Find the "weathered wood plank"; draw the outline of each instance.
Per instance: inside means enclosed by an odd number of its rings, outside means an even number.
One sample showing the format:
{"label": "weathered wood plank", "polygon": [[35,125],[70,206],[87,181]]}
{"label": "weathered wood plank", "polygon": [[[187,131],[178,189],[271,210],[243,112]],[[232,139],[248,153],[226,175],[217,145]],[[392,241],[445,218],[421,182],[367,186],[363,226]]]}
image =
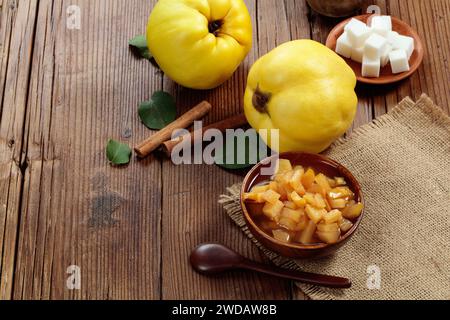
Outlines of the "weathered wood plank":
{"label": "weathered wood plank", "polygon": [[[310,39],[312,35],[312,30],[310,20],[310,12],[307,3],[304,1],[292,1],[284,1],[284,5],[285,13],[289,31],[289,40],[306,39]],[[291,295],[292,299],[301,300],[305,300],[306,298],[302,291],[298,287],[292,283],[291,288]]]}
{"label": "weathered wood plank", "polygon": [[423,64],[416,73],[412,75],[409,79],[401,82],[397,85],[396,92],[391,92],[386,96],[387,106],[389,110],[396,105],[403,97],[410,96],[414,99],[418,99],[423,92],[427,94],[446,112],[450,113],[449,105],[450,99],[450,74],[449,70],[450,46],[449,36],[450,28],[449,24],[450,12],[449,4],[445,0],[427,1],[409,1],[389,0],[389,13],[400,18],[411,25],[419,33],[425,47],[425,56]]}
{"label": "weathered wood plank", "polygon": [[[104,149],[108,139],[113,138],[133,144],[148,133],[137,117],[137,104],[150,96],[152,90],[160,88],[162,77],[145,61],[139,61],[132,57],[127,44],[128,39],[142,32],[152,4],[145,0],[134,1],[132,6],[123,1],[60,1],[40,0],[35,44],[28,104],[26,137],[27,153],[26,183],[24,188],[14,292],[14,298],[45,299],[156,299],[160,297],[160,244],[161,170],[160,163],[152,158],[141,162],[134,160],[127,168],[111,168],[105,158]],[[66,286],[67,268],[72,265],[80,266],[81,275],[81,290],[69,290]],[[81,9],[81,30],[66,28],[67,9],[72,4]]]}
{"label": "weathered wood plank", "polygon": [[[223,243],[251,258],[258,260],[264,259],[258,250],[229,219],[217,203],[218,197],[232,184],[242,180],[242,175],[228,173],[215,166],[197,165],[174,166],[169,159],[163,162],[163,201],[162,230],[163,234],[162,295],[163,299],[286,299],[289,294],[289,281],[275,281],[271,278],[251,273],[238,272],[218,278],[203,277],[195,273],[189,265],[188,257],[190,253],[198,244],[206,242],[216,242]],[[166,78],[163,88],[174,93],[180,105],[180,112],[184,112],[190,107],[204,98],[212,103],[214,110],[205,120],[209,123],[237,113],[242,107],[242,98],[248,69],[258,55],[257,30],[263,30],[274,23],[274,15],[284,14],[284,10],[271,10],[271,14],[263,7],[269,5],[268,1],[256,1],[252,0],[246,2],[253,17],[255,43],[252,51],[232,79],[217,89],[205,92],[197,92],[180,88]],[[270,14],[268,21],[256,23],[256,12],[260,15]]]}
{"label": "weathered wood plank", "polygon": [[22,186],[21,158],[28,83],[31,66],[31,57],[33,45],[34,26],[37,9],[37,1],[3,1],[1,10],[0,33],[1,54],[0,61],[0,112],[1,116],[0,129],[0,234],[0,299],[9,299],[12,295],[14,276],[14,264],[20,206],[20,197]]}

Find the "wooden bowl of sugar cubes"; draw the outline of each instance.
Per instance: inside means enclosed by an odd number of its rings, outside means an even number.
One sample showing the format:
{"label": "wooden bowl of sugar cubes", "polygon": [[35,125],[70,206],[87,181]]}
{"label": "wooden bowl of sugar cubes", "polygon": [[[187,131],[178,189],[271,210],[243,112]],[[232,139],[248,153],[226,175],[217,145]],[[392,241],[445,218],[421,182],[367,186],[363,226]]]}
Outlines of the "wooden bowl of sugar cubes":
{"label": "wooden bowl of sugar cubes", "polygon": [[351,18],[340,23],[329,34],[326,45],[343,57],[356,74],[358,81],[371,84],[387,84],[399,81],[408,77],[417,70],[423,60],[424,54],[422,42],[417,33],[406,23],[394,17],[368,14]]}

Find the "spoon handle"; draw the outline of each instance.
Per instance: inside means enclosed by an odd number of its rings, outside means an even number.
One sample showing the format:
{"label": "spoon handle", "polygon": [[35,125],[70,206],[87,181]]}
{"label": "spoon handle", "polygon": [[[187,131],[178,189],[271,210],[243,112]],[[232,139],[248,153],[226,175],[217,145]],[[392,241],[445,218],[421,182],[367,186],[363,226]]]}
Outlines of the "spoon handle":
{"label": "spoon handle", "polygon": [[348,279],[339,277],[317,274],[286,269],[281,268],[262,264],[246,259],[240,263],[239,267],[241,268],[258,272],[274,276],[292,280],[308,284],[332,288],[351,288],[351,281]]}

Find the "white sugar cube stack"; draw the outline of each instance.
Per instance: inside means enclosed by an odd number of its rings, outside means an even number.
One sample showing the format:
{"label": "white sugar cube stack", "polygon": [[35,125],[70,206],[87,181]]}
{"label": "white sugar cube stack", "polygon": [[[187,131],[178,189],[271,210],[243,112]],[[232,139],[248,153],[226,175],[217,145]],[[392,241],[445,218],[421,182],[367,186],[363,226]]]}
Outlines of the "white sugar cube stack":
{"label": "white sugar cube stack", "polygon": [[400,49],[405,51],[409,60],[414,50],[414,39],[410,37],[401,35],[398,35],[395,40],[394,43],[393,48],[396,49]]}
{"label": "white sugar cube stack", "polygon": [[338,39],[336,43],[336,47],[335,51],[342,56],[346,57],[347,58],[351,58],[352,50],[352,45],[348,37],[348,35],[345,31]]}
{"label": "white sugar cube stack", "polygon": [[392,21],[390,16],[373,16],[371,22],[371,27],[373,31],[374,32],[384,37],[387,37],[390,31],[391,33],[392,29]]}
{"label": "white sugar cube stack", "polygon": [[389,54],[389,59],[391,64],[392,72],[395,73],[399,73],[404,72],[409,70],[409,62],[406,51],[402,49],[396,49],[398,50],[391,51]]}
{"label": "white sugar cube stack", "polygon": [[363,56],[362,69],[362,75],[365,77],[379,77],[380,73],[380,67],[381,63],[379,58],[377,58],[373,59],[367,56]]}
{"label": "white sugar cube stack", "polygon": [[380,59],[382,54],[384,53],[388,43],[386,39],[378,34],[377,33],[373,33],[366,41],[364,47],[364,56],[366,56],[372,59]]}
{"label": "white sugar cube stack", "polygon": [[393,74],[409,71],[409,60],[414,50],[414,39],[410,37],[402,35],[392,30],[392,20],[390,16],[373,16],[368,27],[364,22],[353,18],[344,28],[344,32],[337,40],[335,51],[340,55],[362,64],[362,75],[365,77],[379,77],[380,73],[380,69],[390,63]]}
{"label": "white sugar cube stack", "polygon": [[[358,23],[354,22],[348,29],[347,33],[348,37],[348,38],[353,46],[358,48],[364,45],[365,41],[369,38],[372,32],[370,28],[366,25],[363,23]],[[356,20],[358,19],[353,19]]]}

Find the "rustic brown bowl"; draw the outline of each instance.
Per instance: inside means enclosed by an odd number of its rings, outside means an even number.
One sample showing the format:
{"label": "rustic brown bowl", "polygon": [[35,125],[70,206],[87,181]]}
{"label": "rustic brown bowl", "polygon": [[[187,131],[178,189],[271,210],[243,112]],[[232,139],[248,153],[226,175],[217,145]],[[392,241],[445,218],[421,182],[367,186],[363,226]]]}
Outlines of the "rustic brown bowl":
{"label": "rustic brown bowl", "polygon": [[[364,210],[351,229],[341,237],[340,241],[334,244],[316,243],[318,244],[305,245],[294,243],[287,243],[277,240],[263,231],[253,220],[250,211],[263,209],[260,204],[254,204],[244,201],[243,197],[244,193],[249,192],[254,185],[269,180],[270,177],[261,175],[261,169],[265,167],[270,167],[270,160],[276,160],[277,154],[264,160],[252,168],[245,178],[243,184],[241,192],[241,205],[246,223],[250,231],[257,240],[267,248],[284,256],[295,258],[311,258],[327,256],[334,253],[351,238],[358,227],[364,214]],[[344,177],[349,187],[355,194],[355,201],[364,203],[360,185],[350,171],[340,164],[329,158],[321,155],[296,152],[283,153],[278,156],[282,159],[287,159],[291,161],[292,165],[300,165],[313,168],[316,172],[320,172],[331,177]]]}
{"label": "rustic brown bowl", "polygon": [[[414,29],[404,22],[397,18],[392,17],[392,29],[400,34],[414,38],[415,42],[415,49],[409,61],[410,67],[410,71],[397,74],[393,74],[391,68],[390,64],[387,65],[380,70],[380,78],[375,78],[363,77],[361,73],[362,69],[361,64],[350,59],[342,57],[353,70],[355,73],[358,81],[370,84],[385,84],[394,83],[404,79],[410,76],[418,69],[422,62],[424,57],[424,51],[422,42],[419,36]],[[352,19],[350,18],[338,24],[330,33],[326,42],[326,46],[334,51],[336,47],[337,39],[343,34],[345,25]],[[365,23],[367,23],[372,15],[370,13],[365,15],[357,16],[353,17]]]}

